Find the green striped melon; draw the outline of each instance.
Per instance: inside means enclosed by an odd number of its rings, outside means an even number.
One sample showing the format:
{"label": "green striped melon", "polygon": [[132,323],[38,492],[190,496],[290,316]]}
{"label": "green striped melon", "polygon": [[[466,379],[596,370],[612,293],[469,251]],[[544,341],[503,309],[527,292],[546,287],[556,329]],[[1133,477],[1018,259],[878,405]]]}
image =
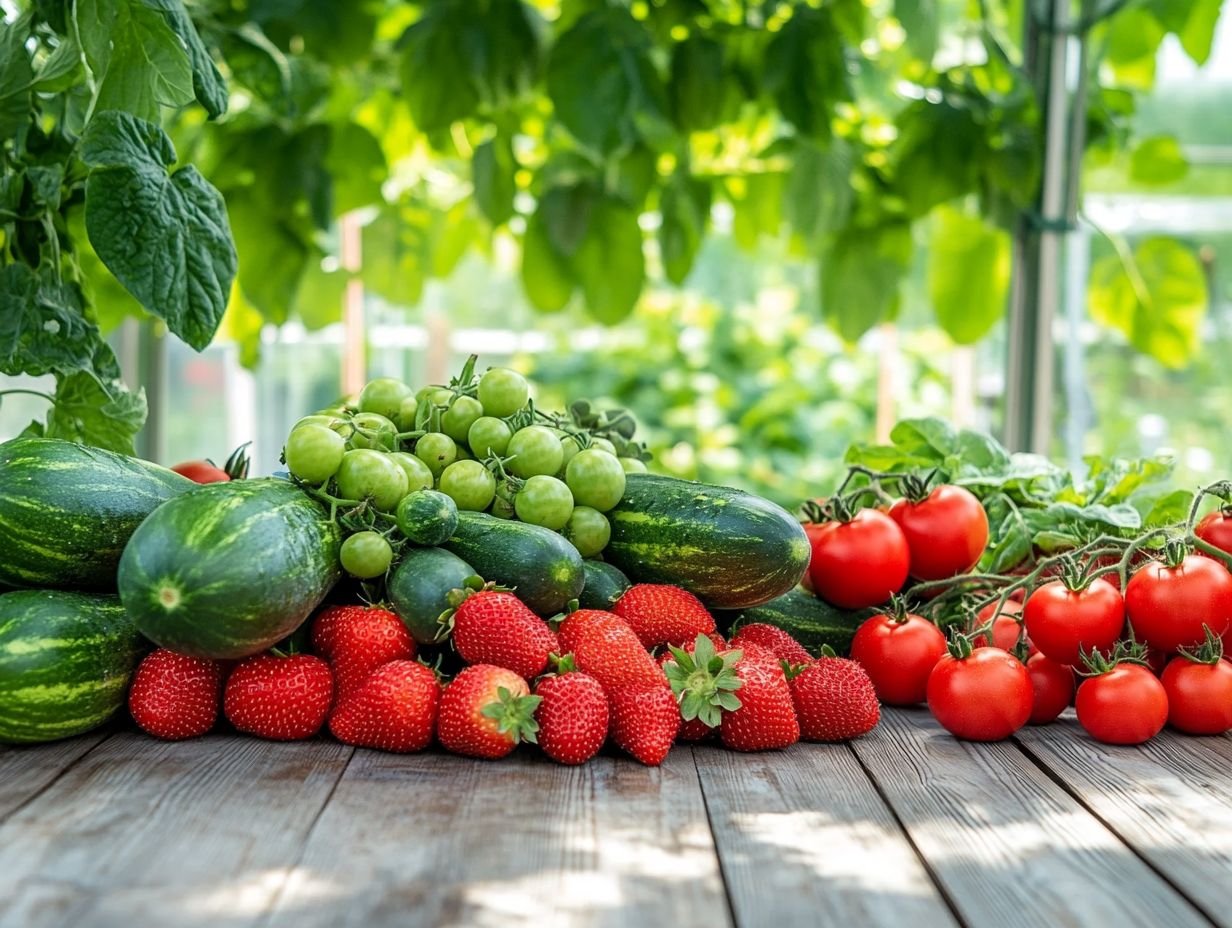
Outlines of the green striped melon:
{"label": "green striped melon", "polygon": [[267,478],[206,485],[159,506],[132,536],[120,562],[118,578],[120,596],[140,631],[160,646],[191,656],[221,659],[240,658],[264,651],[294,631],[323,599],[339,577],[340,531],[322,507],[289,481]]}
{"label": "green striped melon", "polygon": [[673,584],[691,591],[712,609],[741,609],[767,602],[796,587],[810,560],[810,547],[803,528],[786,510],[764,499],[739,490],[650,474],[629,474],[623,499],[608,515],[612,533],[603,557],[635,582]]}
{"label": "green striped melon", "polygon": [[84,733],[103,723],[124,703],[129,682],[146,645],[116,596],[49,590],[22,590],[0,594],[0,743],[41,743]]}
{"label": "green striped melon", "polygon": [[114,592],[117,565],[125,545],[137,526],[160,504],[195,487],[194,482],[150,462],[58,439],[22,438],[0,444],[0,583],[13,587],[39,587]]}

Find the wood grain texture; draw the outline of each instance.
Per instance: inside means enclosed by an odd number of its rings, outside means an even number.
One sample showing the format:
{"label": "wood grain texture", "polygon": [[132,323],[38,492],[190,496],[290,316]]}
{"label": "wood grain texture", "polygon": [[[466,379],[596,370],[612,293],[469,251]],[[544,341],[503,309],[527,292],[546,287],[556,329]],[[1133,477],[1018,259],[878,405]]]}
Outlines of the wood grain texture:
{"label": "wood grain texture", "polygon": [[957,924],[924,867],[850,749],[845,745],[799,744],[786,751],[745,756],[705,745],[693,749],[733,910],[742,928],[800,925],[875,928],[940,928]]}
{"label": "wood grain texture", "polygon": [[308,832],[344,770],[352,749],[326,741],[286,744],[224,735],[169,745],[137,734],[117,734],[80,759],[69,771],[0,826],[0,925],[6,928],[49,926],[246,926],[266,911],[299,855]]}
{"label": "wood grain texture", "polygon": [[1232,927],[1229,887],[1232,883],[1232,757],[1228,752],[1232,737],[1188,738],[1167,730],[1138,748],[1100,745],[1086,735],[1071,715],[1049,726],[1023,729],[1016,740],[1087,806],[1218,925]]}
{"label": "wood grain texture", "polygon": [[80,758],[93,749],[109,735],[109,730],[37,746],[0,746],[0,823],[50,785]]}
{"label": "wood grain texture", "polygon": [[961,917],[968,925],[1034,928],[1039,925],[1128,926],[1209,926],[1208,920],[1010,742],[977,745],[948,736],[925,710],[886,712],[878,729],[852,744]]}
{"label": "wood grain texture", "polygon": [[731,923],[692,755],[677,748],[661,768],[646,768],[623,757],[602,756],[581,767],[565,768],[525,751],[494,764],[436,753],[400,757],[359,750],[312,835],[302,859],[278,900],[271,924],[289,928],[398,925],[435,926],[632,926],[662,924],[721,926]]}

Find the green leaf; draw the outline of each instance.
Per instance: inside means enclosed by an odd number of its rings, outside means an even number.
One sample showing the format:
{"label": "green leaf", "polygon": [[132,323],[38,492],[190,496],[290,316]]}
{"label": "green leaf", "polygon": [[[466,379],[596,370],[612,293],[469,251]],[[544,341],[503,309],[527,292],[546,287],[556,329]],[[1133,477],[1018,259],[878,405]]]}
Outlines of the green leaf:
{"label": "green leaf", "polygon": [[658,231],[658,241],[665,274],[670,281],[678,286],[683,285],[692,267],[703,238],[709,218],[711,191],[708,183],[682,174],[676,174],[663,190],[660,203],[661,222]]}
{"label": "green leaf", "polygon": [[0,270],[0,304],[6,308],[0,315],[0,371],[6,374],[40,376],[50,373],[65,375],[83,371],[92,371],[94,355],[101,341],[98,329],[84,318],[80,294],[73,288],[58,282],[49,267],[40,275],[26,265],[13,263]]}
{"label": "green leaf", "polygon": [[929,295],[939,323],[957,344],[973,344],[983,338],[1004,315],[1008,294],[1011,270],[1011,251],[1009,234],[978,217],[973,217],[949,206],[942,206],[935,210],[931,226],[928,273]]}
{"label": "green leaf", "polygon": [[1152,237],[1142,242],[1132,254],[1112,255],[1102,259],[1092,268],[1088,291],[1088,305],[1092,318],[1125,334],[1136,349],[1155,358],[1167,367],[1178,368],[1185,366],[1198,349],[1201,341],[1201,327],[1207,311],[1208,297],[1204,270],[1191,250],[1176,240],[1164,237]]}
{"label": "green leaf", "polygon": [[179,107],[195,100],[193,69],[184,44],[168,24],[165,15],[138,0],[77,0],[74,17],[95,88],[94,111],[120,110],[152,122],[159,122],[161,106]]}
{"label": "green leaf", "polygon": [[230,219],[239,258],[238,280],[244,296],[269,321],[280,324],[289,318],[293,296],[298,290],[312,251],[298,228],[292,223],[245,197],[233,197],[230,209]]}
{"label": "green leaf", "polygon": [[939,31],[939,12],[937,0],[894,0],[894,16],[898,19],[906,34],[906,46],[915,57],[926,64],[931,64],[938,45]]}
{"label": "green leaf", "polygon": [[1143,140],[1135,147],[1130,156],[1130,177],[1134,182],[1155,186],[1162,186],[1174,183],[1184,178],[1188,172],[1188,162],[1181,150],[1178,140],[1174,136],[1160,135]]}
{"label": "green leaf", "polygon": [[1153,500],[1152,504],[1143,517],[1143,528],[1149,528],[1168,525],[1185,520],[1193,500],[1194,493],[1190,490],[1178,489],[1160,496]]}
{"label": "green leaf", "polygon": [[191,68],[194,95],[212,120],[226,113],[229,98],[225,81],[205,47],[181,0],[141,0],[149,7],[162,12],[169,27],[181,40],[186,49]]}
{"label": "green leaf", "polygon": [[971,108],[957,105],[948,97],[939,101],[919,100],[907,106],[898,116],[898,137],[890,152],[894,190],[902,197],[910,217],[922,217],[935,206],[955,199],[975,190],[979,167],[986,154],[984,135]]}
{"label": "green leaf", "polygon": [[363,228],[361,244],[363,257],[361,273],[365,286],[388,301],[405,305],[416,305],[422,297],[423,287],[430,268],[431,252],[430,230],[433,214],[425,206],[411,199],[407,199],[400,203],[383,208],[372,222]]}
{"label": "green leaf", "polygon": [[341,215],[364,206],[382,203],[382,185],[389,173],[384,153],[378,140],[365,127],[349,122],[332,128],[324,166],[332,181],[332,206],[334,215]]}
{"label": "green leaf", "polygon": [[555,250],[564,257],[572,257],[576,252],[588,230],[593,208],[598,198],[598,191],[590,183],[578,183],[567,186],[554,186],[544,194],[537,212],[542,214],[545,229]]}
{"label": "green leaf", "polygon": [[55,399],[44,433],[46,437],[64,439],[130,455],[134,453],[133,439],[144,423],[147,415],[147,407],[144,389],[132,394],[117,380],[112,380],[105,388],[93,374],[81,372],[58,378]]}
{"label": "green leaf", "polygon": [[0,24],[0,138],[10,138],[30,119],[30,86],[33,80],[33,73],[29,55],[25,47],[30,34],[30,17],[28,13],[11,22]]}
{"label": "green leaf", "polygon": [[149,312],[165,320],[170,330],[199,351],[208,344],[221,321],[238,262],[221,196],[192,165],[167,173],[176,156],[169,138],[157,127],[128,114],[107,111],[97,114],[81,140],[81,159],[91,168],[86,185],[86,226],[91,244],[101,260]]}
{"label": "green leaf", "polygon": [[423,16],[404,34],[400,72],[403,94],[416,125],[425,132],[440,130],[475,113],[480,101],[477,75],[466,71],[476,66],[464,43],[469,27],[466,11],[462,3],[446,1],[427,5]]}
{"label": "green leaf", "polygon": [[227,339],[237,344],[239,348],[239,357],[241,365],[250,370],[255,369],[260,362],[261,334],[266,320],[259,311],[246,300],[238,286],[233,286],[230,300],[222,321],[219,332],[220,339]]}
{"label": "green leaf", "polygon": [[1166,33],[1164,28],[1150,12],[1140,7],[1131,7],[1120,11],[1111,17],[1108,30],[1106,60],[1117,83],[1122,86],[1140,90],[1149,90],[1154,82],[1157,51]]}
{"label": "green leaf", "polygon": [[643,238],[636,212],[610,197],[597,201],[591,213],[587,231],[571,261],[575,275],[581,286],[588,310],[593,317],[604,324],[612,325],[627,317],[636,304],[644,282]]}
{"label": "green leaf", "polygon": [[686,132],[706,130],[718,124],[722,116],[724,96],[719,92],[725,81],[724,46],[714,39],[695,33],[673,46],[671,56],[668,95],[671,113],[676,125]]}
{"label": "green leaf", "polygon": [[480,236],[479,222],[471,210],[469,202],[465,198],[444,211],[437,212],[434,217],[434,226],[431,238],[431,274],[439,278],[448,277],[469,248]]}
{"label": "green leaf", "polygon": [[525,233],[522,238],[521,261],[521,281],[528,299],[536,310],[547,313],[561,311],[569,302],[577,283],[567,257],[560,252],[553,243],[541,201],[539,208],[528,219]]}
{"label": "green leaf", "polygon": [[581,144],[605,155],[624,148],[660,129],[658,125],[666,120],[666,100],[663,85],[651,59],[650,37],[644,26],[623,9],[611,8],[587,13],[555,41],[547,66],[547,89],[558,119]]}
{"label": "green leaf", "polygon": [[844,42],[829,7],[820,9],[798,5],[792,15],[767,46],[762,81],[764,89],[776,102],[783,116],[805,135],[817,139],[827,139],[831,133],[830,125],[836,102],[852,99],[846,64]]}
{"label": "green leaf", "polygon": [[[735,210],[733,225],[733,234],[738,245],[747,251],[754,251],[762,236],[775,237],[781,232],[783,220],[783,206],[787,177],[782,171],[750,174],[738,179],[734,186],[737,191],[743,188],[742,195],[732,197],[732,204]],[[734,185],[729,184],[729,192]]]}
{"label": "green leaf", "polygon": [[318,257],[310,257],[300,278],[294,306],[295,314],[310,331],[318,330],[341,320],[345,292],[349,275],[343,270],[325,271]]}
{"label": "green leaf", "polygon": [[821,260],[821,296],[823,316],[846,341],[853,343],[879,322],[895,318],[899,303],[899,284],[910,263],[912,248],[911,228],[908,223],[892,221],[871,228],[848,227],[833,237]]}
{"label": "green leaf", "polygon": [[513,216],[516,187],[515,176],[517,165],[510,140],[505,136],[499,135],[485,141],[475,148],[472,161],[472,178],[475,200],[480,210],[494,226],[504,225]]}
{"label": "green leaf", "polygon": [[852,208],[853,192],[851,181],[854,157],[850,144],[842,139],[834,139],[826,149],[801,139],[796,146],[784,194],[784,212],[794,231],[808,241],[837,229],[847,221]]}
{"label": "green leaf", "polygon": [[1209,59],[1211,53],[1215,31],[1220,14],[1222,0],[1191,0],[1188,4],[1189,14],[1184,25],[1177,33],[1183,48],[1193,61],[1200,66],[1205,65]]}

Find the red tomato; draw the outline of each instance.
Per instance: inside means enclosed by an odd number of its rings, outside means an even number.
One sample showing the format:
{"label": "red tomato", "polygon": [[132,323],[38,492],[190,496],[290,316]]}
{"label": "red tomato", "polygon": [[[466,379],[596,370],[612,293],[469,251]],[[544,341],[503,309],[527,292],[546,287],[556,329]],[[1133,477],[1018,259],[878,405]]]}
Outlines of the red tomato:
{"label": "red tomato", "polygon": [[1220,509],[1210,513],[1198,522],[1194,529],[1194,533],[1197,537],[1221,550],[1232,554],[1232,510]]}
{"label": "red tomato", "polygon": [[851,645],[851,657],[862,665],[872,681],[879,699],[885,704],[902,706],[919,704],[925,700],[927,683],[933,668],[946,652],[946,638],[937,626],[920,616],[908,613],[904,621],[898,622],[894,616],[876,615],[865,621],[856,632]]}
{"label": "red tomato", "polygon": [[1074,666],[1080,663],[1080,651],[1108,650],[1121,635],[1125,620],[1125,605],[1123,597],[1111,584],[1102,579],[1095,579],[1084,590],[1072,591],[1060,580],[1051,581],[1035,589],[1028,598],[1023,611],[1024,624],[1032,641],[1040,652],[1060,664]]}
{"label": "red tomato", "polygon": [[1055,720],[1071,703],[1075,688],[1073,668],[1058,663],[1041,654],[1036,654],[1029,659],[1026,666],[1033,690],[1033,703],[1028,723],[1034,725],[1048,724]]}
{"label": "red tomato", "polygon": [[[815,544],[820,531],[828,523],[820,522],[806,522],[802,524],[810,544],[810,551]],[[810,571],[806,570],[799,584],[810,592],[815,592]]]}
{"label": "red tomato", "polygon": [[1127,617],[1138,640],[1166,652],[1199,646],[1205,639],[1204,624],[1223,637],[1226,647],[1232,647],[1232,576],[1223,565],[1209,558],[1189,554],[1174,568],[1160,562],[1151,562],[1140,569],[1128,582],[1125,593],[1125,604]]}
{"label": "red tomato", "polygon": [[[1007,599],[993,625],[992,634],[992,646],[1011,652],[1018,642],[1022,627],[1021,622],[1022,604],[1012,599]],[[977,627],[988,623],[996,610],[996,603],[991,603],[980,610],[976,618]],[[984,634],[973,638],[973,648],[987,647],[989,643]],[[1028,656],[1038,653],[1038,649],[1031,641],[1029,636],[1025,636],[1025,642],[1028,647]]]}
{"label": "red tomato", "polygon": [[978,499],[964,488],[941,484],[917,504],[902,498],[890,510],[890,516],[901,527],[910,551],[910,575],[921,581],[944,579],[970,570],[980,558],[988,541],[989,527],[986,513]]}
{"label": "red tomato", "polygon": [[822,524],[812,536],[812,554],[809,572],[816,595],[841,608],[856,609],[882,604],[901,589],[907,578],[909,553],[902,531],[888,516],[873,509],[863,509],[849,522],[830,522]]}
{"label": "red tomato", "polygon": [[947,653],[934,667],[927,684],[927,698],[929,709],[942,726],[958,738],[978,741],[999,741],[1011,735],[1026,723],[1032,712],[1033,693],[1031,680],[1026,667],[1006,651],[992,647],[973,650],[967,658],[959,658]]}
{"label": "red tomato", "polygon": [[1078,721],[1091,737],[1103,743],[1127,745],[1140,744],[1155,736],[1163,727],[1168,717],[1168,697],[1163,685],[1147,667],[1130,663],[1121,663],[1108,672],[1087,678],[1079,687],[1075,703]]}
{"label": "red tomato", "polygon": [[174,472],[178,473],[199,484],[206,484],[218,482],[226,482],[231,479],[227,472],[206,461],[197,460],[177,464],[170,468]]}
{"label": "red tomato", "polygon": [[1232,663],[1224,659],[1209,663],[1197,662],[1180,655],[1171,661],[1163,671],[1161,681],[1168,698],[1168,723],[1182,732],[1195,735],[1216,735],[1232,730]]}

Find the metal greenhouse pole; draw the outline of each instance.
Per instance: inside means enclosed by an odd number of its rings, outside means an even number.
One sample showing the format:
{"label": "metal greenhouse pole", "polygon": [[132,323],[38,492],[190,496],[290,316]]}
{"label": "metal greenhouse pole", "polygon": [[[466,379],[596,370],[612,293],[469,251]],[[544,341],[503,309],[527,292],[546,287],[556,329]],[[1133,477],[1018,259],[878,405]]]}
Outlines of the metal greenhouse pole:
{"label": "metal greenhouse pole", "polygon": [[1066,237],[1075,220],[1085,135],[1087,47],[1085,30],[1088,0],[1082,0],[1083,17],[1076,21],[1070,16],[1070,0],[1045,0],[1037,5],[1028,0],[1024,17],[1024,69],[1036,87],[1043,124],[1042,182],[1035,211],[1020,217],[1014,240],[1014,275],[1009,308],[1006,392],[1005,443],[1013,450],[1047,453],[1051,447],[1054,388],[1053,320],[1058,316],[1062,264]]}

